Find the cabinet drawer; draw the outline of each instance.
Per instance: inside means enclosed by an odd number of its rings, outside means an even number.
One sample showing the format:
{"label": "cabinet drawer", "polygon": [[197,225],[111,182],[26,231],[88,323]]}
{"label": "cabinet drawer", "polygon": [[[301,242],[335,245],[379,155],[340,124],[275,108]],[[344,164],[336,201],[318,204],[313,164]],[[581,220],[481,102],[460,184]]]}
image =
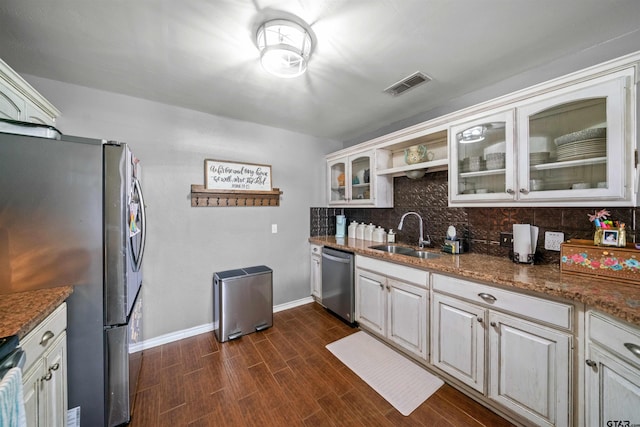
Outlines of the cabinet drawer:
{"label": "cabinet drawer", "polygon": [[403,281],[419,285],[428,289],[428,282],[429,272],[422,270],[375,259],[361,256],[356,256],[356,264],[357,268],[365,269],[371,271],[381,274],[387,277],[391,277],[399,279]]}
{"label": "cabinet drawer", "polygon": [[573,329],[573,306],[510,291],[465,280],[434,274],[432,284],[434,291],[442,292],[453,295],[500,310],[506,311],[565,329],[569,330]]}
{"label": "cabinet drawer", "polygon": [[32,364],[42,356],[54,343],[61,334],[66,330],[67,318],[66,303],[63,303],[52,313],[21,340],[20,344],[26,355],[26,361],[23,371],[27,372]]}
{"label": "cabinet drawer", "polygon": [[588,331],[590,340],[595,342],[639,367],[640,367],[640,330],[634,328],[594,312],[590,311],[588,315]]}

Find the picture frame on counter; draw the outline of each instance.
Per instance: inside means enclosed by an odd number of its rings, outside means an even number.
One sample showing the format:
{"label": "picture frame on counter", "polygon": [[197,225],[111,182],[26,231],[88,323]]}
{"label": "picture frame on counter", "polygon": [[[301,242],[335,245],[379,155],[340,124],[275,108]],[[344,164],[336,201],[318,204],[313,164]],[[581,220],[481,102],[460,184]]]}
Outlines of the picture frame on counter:
{"label": "picture frame on counter", "polygon": [[603,230],[603,234],[601,243],[602,245],[613,246],[619,246],[619,234],[618,230]]}
{"label": "picture frame on counter", "polygon": [[271,165],[236,162],[212,159],[204,159],[205,183],[205,189],[210,190],[241,191],[272,191],[272,174]]}

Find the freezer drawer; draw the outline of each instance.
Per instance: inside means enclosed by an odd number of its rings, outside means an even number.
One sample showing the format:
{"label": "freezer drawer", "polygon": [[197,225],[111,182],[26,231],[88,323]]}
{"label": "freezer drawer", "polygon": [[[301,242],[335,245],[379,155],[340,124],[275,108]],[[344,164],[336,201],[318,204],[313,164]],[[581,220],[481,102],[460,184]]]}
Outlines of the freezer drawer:
{"label": "freezer drawer", "polygon": [[266,266],[257,266],[214,273],[213,285],[214,331],[217,339],[221,342],[231,340],[256,331],[267,329],[273,325],[272,270]]}

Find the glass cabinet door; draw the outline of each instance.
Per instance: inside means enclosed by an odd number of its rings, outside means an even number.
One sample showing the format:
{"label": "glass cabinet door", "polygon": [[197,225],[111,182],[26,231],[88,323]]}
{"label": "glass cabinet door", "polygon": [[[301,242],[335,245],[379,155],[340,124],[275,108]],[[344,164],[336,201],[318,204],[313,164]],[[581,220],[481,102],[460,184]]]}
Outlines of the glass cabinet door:
{"label": "glass cabinet door", "polygon": [[450,168],[452,177],[458,177],[450,181],[450,197],[452,201],[479,201],[512,200],[514,196],[514,178],[513,109],[505,112],[483,117],[453,126],[450,133]]}
{"label": "glass cabinet door", "polygon": [[344,203],[346,202],[348,196],[347,192],[348,188],[345,184],[347,180],[347,159],[345,158],[328,163],[329,195],[329,204]]}
{"label": "glass cabinet door", "polygon": [[626,78],[618,78],[600,83],[595,83],[577,90],[546,98],[518,109],[518,151],[519,163],[518,186],[519,198],[523,200],[548,199],[592,199],[600,197],[616,200],[625,197],[625,166],[631,153],[625,142],[625,88]]}
{"label": "glass cabinet door", "polygon": [[367,152],[360,155],[350,158],[351,186],[350,190],[351,198],[350,202],[354,204],[371,204],[372,194],[373,194],[370,174],[371,170],[371,166],[372,152]]}

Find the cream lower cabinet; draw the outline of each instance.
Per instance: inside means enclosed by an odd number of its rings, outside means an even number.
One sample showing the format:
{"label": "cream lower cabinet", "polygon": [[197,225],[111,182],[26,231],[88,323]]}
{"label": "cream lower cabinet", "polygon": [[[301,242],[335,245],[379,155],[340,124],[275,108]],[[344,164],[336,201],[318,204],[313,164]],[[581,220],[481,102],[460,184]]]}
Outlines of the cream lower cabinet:
{"label": "cream lower cabinet", "polygon": [[322,293],[321,289],[322,281],[322,246],[312,244],[310,248],[310,289],[311,295],[316,301],[321,302],[322,298]]}
{"label": "cream lower cabinet", "polygon": [[[479,393],[485,398],[525,421],[540,426],[569,426],[572,422],[572,334],[568,332],[573,326],[572,319],[573,313],[572,306],[545,300],[463,280],[440,275],[433,275],[432,285],[433,293],[431,344],[432,348],[431,363],[435,366]],[[566,330],[556,330],[553,326]]]}
{"label": "cream lower cabinet", "polygon": [[66,425],[67,398],[66,333],[66,305],[62,304],[21,341],[21,345],[27,356],[24,369],[23,384],[25,409],[28,427],[61,427]]}
{"label": "cream lower cabinet", "polygon": [[423,360],[428,360],[428,272],[399,265],[364,257],[356,256],[356,319],[361,327],[380,336],[406,352]]}
{"label": "cream lower cabinet", "polygon": [[605,426],[612,425],[619,426],[640,425],[640,329],[623,323],[597,312],[590,311],[587,315],[587,328],[588,336],[586,345],[585,374],[585,417],[587,426]]}

